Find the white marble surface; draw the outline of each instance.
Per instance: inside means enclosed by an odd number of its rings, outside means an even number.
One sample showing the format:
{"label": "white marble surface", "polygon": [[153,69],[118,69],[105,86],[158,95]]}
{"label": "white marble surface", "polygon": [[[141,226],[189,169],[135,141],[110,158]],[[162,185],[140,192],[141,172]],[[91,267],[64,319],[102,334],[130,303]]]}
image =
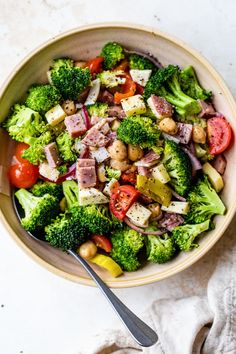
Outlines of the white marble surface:
{"label": "white marble surface", "polygon": [[[234,94],[236,94],[235,71],[236,49],[235,45],[236,29],[235,15],[236,5],[235,0],[181,0],[177,1],[165,0],[102,0],[98,1],[88,0],[43,0],[26,1],[0,0],[0,39],[1,43],[0,58],[0,82],[1,84],[17,62],[38,45],[57,34],[80,25],[106,21],[124,21],[150,25],[170,33],[186,41],[205,55],[214,65],[225,79]],[[34,262],[18,248],[5,229],[0,224],[0,353],[5,354],[76,354],[80,347],[80,341],[85,339],[90,340],[90,334],[94,334],[102,328],[109,328],[121,326],[119,322],[97,289],[85,287],[62,279],[50,273]],[[162,282],[142,287],[114,291],[118,296],[140,316],[153,300],[159,298],[188,296],[194,294],[204,294],[208,279],[215,267],[218,254],[233,242],[225,235],[212,251],[196,264],[184,272]]]}

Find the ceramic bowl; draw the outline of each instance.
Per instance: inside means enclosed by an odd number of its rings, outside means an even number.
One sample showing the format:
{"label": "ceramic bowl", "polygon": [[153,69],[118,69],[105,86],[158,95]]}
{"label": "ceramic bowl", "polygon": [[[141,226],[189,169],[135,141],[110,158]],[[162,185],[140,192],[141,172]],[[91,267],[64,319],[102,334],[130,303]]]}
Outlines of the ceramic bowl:
{"label": "ceramic bowl", "polygon": [[[27,89],[31,84],[47,80],[46,73],[50,64],[54,58],[66,56],[76,59],[87,59],[92,58],[99,54],[101,48],[107,41],[115,41],[120,43],[127,49],[153,53],[163,65],[173,63],[182,66],[193,65],[203,86],[212,89],[214,93],[214,101],[217,111],[222,112],[230,122],[235,133],[236,131],[236,105],[231,94],[222,79],[212,66],[198,53],[181,41],[162,33],[155,29],[141,26],[116,23],[110,24],[98,24],[76,29],[54,38],[28,55],[13,72],[1,90],[0,95],[0,121],[4,120],[8,113],[11,106],[25,95]],[[69,255],[51,247],[45,243],[38,242],[28,236],[21,226],[14,212],[9,184],[6,175],[7,166],[10,164],[14,143],[10,140],[5,132],[0,131],[0,205],[1,219],[16,242],[23,249],[35,260],[49,270],[65,278],[87,285],[93,285],[92,281],[83,269]],[[162,265],[148,264],[136,272],[126,273],[118,278],[114,279],[106,272],[94,266],[99,275],[106,281],[108,285],[115,288],[132,287],[158,281],[178,273],[191,265],[208,252],[223,234],[230,222],[235,212],[236,206],[236,191],[234,185],[236,178],[236,149],[232,148],[226,154],[228,165],[224,176],[225,186],[222,196],[228,210],[226,215],[215,218],[216,228],[201,239],[199,248],[189,253],[182,253],[172,261]]]}

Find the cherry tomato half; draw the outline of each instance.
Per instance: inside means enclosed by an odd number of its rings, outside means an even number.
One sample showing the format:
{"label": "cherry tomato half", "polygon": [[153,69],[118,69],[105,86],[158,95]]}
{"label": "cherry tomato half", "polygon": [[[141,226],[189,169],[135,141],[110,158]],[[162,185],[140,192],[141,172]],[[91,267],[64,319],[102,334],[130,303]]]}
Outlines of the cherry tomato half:
{"label": "cherry tomato half", "polygon": [[92,75],[95,74],[96,74],[102,71],[102,63],[104,60],[104,58],[102,57],[97,57],[93,59],[89,61],[88,60],[87,66],[89,69]]}
{"label": "cherry tomato half", "polygon": [[110,253],[112,249],[112,244],[110,240],[105,236],[101,235],[92,235],[91,240],[95,243],[97,247],[102,249],[106,252]]}
{"label": "cherry tomato half", "polygon": [[30,163],[26,161],[27,162],[17,164],[10,166],[9,171],[8,169],[8,174],[10,182],[12,185],[18,188],[29,188],[33,186],[36,182],[39,176],[39,172],[38,167],[33,165]]}
{"label": "cherry tomato half", "polygon": [[116,92],[114,96],[114,100],[115,104],[120,104],[120,103],[122,99],[130,97],[134,95],[136,90],[136,85],[135,83],[128,74],[125,74],[126,81],[125,82],[122,86],[121,84],[121,92]]}
{"label": "cherry tomato half", "polygon": [[229,146],[232,139],[232,130],[230,125],[226,119],[225,117],[221,116],[219,117],[214,117],[207,120],[207,129],[209,145],[209,150],[210,154],[217,155],[221,153],[226,150],[228,146]]}
{"label": "cherry tomato half", "polygon": [[27,162],[27,160],[23,158],[22,159],[22,155],[26,149],[27,150],[29,147],[29,145],[21,142],[16,145],[15,156],[17,160],[21,163],[23,163]]}
{"label": "cherry tomato half", "polygon": [[124,185],[114,189],[112,192],[110,202],[110,209],[114,216],[120,220],[123,220],[126,214],[126,213],[132,204],[137,200],[139,193],[133,186],[129,185]]}

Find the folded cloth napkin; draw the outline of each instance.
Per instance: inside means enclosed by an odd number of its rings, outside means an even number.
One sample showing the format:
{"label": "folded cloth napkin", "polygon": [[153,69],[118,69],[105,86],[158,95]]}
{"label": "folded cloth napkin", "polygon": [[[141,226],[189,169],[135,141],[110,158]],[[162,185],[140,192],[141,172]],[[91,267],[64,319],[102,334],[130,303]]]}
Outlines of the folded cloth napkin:
{"label": "folded cloth napkin", "polygon": [[110,330],[95,336],[80,350],[79,354],[140,354],[138,353],[148,354],[236,354],[236,244],[225,249],[223,255],[220,257],[216,267],[209,281],[206,296],[194,296],[186,298],[176,299],[157,300],[145,314],[142,318],[157,332],[159,338],[157,344],[149,348],[143,348],[136,344],[127,332],[119,330],[115,331]]}

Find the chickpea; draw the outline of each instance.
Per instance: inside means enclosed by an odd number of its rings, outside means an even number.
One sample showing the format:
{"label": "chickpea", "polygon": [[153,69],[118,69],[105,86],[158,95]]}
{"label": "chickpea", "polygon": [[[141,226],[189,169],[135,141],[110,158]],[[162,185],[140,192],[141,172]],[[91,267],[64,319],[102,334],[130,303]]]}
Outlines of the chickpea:
{"label": "chickpea", "polygon": [[126,146],[123,142],[119,140],[115,140],[112,145],[108,148],[108,152],[109,152],[111,158],[115,160],[122,161],[126,159],[127,157],[127,150]]}
{"label": "chickpea", "polygon": [[64,111],[68,116],[71,115],[75,114],[76,112],[76,106],[74,102],[75,101],[70,100],[66,100],[62,105],[62,107]]}
{"label": "chickpea", "polygon": [[194,142],[197,143],[205,144],[206,142],[206,133],[204,129],[200,126],[195,125],[193,128],[193,130],[192,137]]}
{"label": "chickpea", "polygon": [[84,61],[76,61],[74,65],[76,66],[74,67],[85,68],[87,63]]}
{"label": "chickpea", "polygon": [[84,243],[78,248],[78,252],[81,257],[86,259],[88,260],[92,258],[96,255],[97,251],[97,247],[93,242],[89,240]]}
{"label": "chickpea", "polygon": [[119,170],[122,172],[123,172],[129,169],[130,167],[129,163],[127,159],[122,161],[117,160],[113,159],[112,160],[111,158],[110,163],[111,168]]}
{"label": "chickpea", "polygon": [[161,209],[159,204],[157,203],[152,203],[154,204],[150,204],[147,206],[149,210],[150,210],[152,214],[151,213],[151,218],[154,219],[158,217],[161,213]]}
{"label": "chickpea", "polygon": [[176,122],[171,118],[165,118],[160,121],[159,126],[160,130],[171,135],[172,135],[176,134],[178,130]]}
{"label": "chickpea", "polygon": [[137,166],[135,166],[134,164],[130,166],[129,172],[135,172],[137,170]]}
{"label": "chickpea", "polygon": [[132,161],[136,161],[142,158],[144,154],[143,150],[138,146],[136,146],[129,144],[128,147],[128,158]]}

